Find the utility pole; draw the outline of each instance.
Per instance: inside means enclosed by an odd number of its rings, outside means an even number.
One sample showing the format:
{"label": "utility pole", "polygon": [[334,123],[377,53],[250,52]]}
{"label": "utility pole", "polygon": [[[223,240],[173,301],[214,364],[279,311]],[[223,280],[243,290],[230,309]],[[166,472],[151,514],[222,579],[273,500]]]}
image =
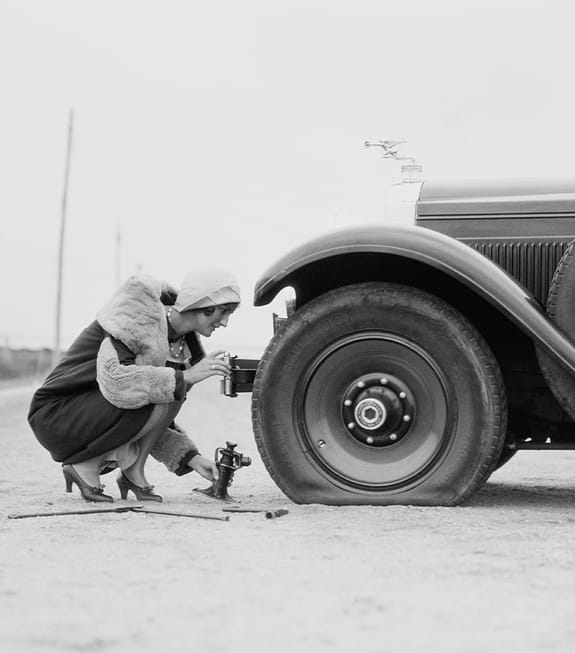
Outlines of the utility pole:
{"label": "utility pole", "polygon": [[61,322],[62,300],[63,266],[65,233],[67,198],[70,165],[72,146],[73,124],[73,109],[70,109],[68,127],[66,157],[64,182],[61,205],[61,217],[59,243],[58,264],[57,289],[56,315],[55,338],[55,343],[53,351],[53,365],[56,365],[59,361],[61,353]]}

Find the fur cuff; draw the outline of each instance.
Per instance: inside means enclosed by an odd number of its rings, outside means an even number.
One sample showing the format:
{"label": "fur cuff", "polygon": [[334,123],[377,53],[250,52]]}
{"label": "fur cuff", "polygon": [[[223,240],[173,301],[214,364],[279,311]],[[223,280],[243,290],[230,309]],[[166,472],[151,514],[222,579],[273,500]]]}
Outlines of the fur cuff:
{"label": "fur cuff", "polygon": [[[188,461],[199,452],[194,444],[182,429],[177,424],[173,423],[165,433],[157,442],[152,449],[151,454],[154,458],[165,465],[170,472],[182,474],[181,466],[182,460],[186,459]],[[190,467],[188,471],[192,471]]]}

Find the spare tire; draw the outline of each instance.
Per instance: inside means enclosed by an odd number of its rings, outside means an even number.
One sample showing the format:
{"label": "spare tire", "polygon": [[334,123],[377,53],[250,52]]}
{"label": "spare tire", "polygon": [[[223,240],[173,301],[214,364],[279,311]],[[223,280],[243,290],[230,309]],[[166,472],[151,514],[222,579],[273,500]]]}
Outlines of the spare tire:
{"label": "spare tire", "polygon": [[[548,296],[546,308],[548,316],[565,334],[569,339],[575,342],[575,241],[571,241],[558,264],[552,279]],[[544,351],[538,348],[537,355],[541,371],[555,397],[562,407],[571,417],[575,420],[575,377],[552,358]]]}

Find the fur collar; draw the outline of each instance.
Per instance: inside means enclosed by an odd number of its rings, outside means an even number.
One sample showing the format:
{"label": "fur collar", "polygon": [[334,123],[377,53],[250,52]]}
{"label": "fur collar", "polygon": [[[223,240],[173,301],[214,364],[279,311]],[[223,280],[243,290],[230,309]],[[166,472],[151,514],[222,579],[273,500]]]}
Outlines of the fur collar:
{"label": "fur collar", "polygon": [[173,288],[164,282],[146,275],[131,277],[121,285],[108,302],[96,315],[96,319],[111,336],[123,342],[137,357],[137,363],[147,365],[164,365],[168,355],[167,322],[163,304],[161,300],[162,294],[175,292]]}

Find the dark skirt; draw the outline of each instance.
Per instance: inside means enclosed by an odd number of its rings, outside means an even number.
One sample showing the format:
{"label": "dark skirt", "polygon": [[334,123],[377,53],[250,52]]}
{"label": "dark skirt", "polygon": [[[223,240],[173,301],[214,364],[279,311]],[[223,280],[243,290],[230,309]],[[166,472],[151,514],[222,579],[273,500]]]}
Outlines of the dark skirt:
{"label": "dark skirt", "polygon": [[151,403],[141,408],[132,410],[121,409],[114,406],[104,398],[98,388],[80,394],[57,398],[46,398],[32,403],[29,419],[29,423],[40,444],[48,450],[55,461],[67,464],[81,462],[107,453],[130,441],[145,426],[155,406]]}
{"label": "dark skirt", "polygon": [[[96,378],[96,360],[99,347],[106,334],[100,325],[95,321],[82,332],[44,383],[34,394],[29,410],[28,421],[37,439],[50,453],[55,461],[66,463],[78,463],[109,452],[133,439],[147,422],[154,408],[152,403],[138,409],[121,409],[108,402],[100,392]],[[126,348],[118,353],[127,360],[134,357],[130,351]]]}

